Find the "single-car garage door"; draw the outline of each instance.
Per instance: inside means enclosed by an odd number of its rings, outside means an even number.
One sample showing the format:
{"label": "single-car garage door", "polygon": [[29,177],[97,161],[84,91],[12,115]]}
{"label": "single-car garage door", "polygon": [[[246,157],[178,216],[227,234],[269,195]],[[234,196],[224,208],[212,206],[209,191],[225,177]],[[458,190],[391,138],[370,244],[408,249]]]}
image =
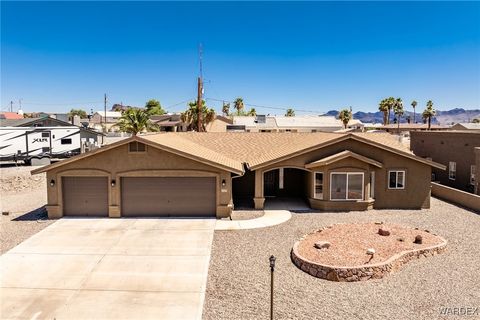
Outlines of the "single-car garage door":
{"label": "single-car garage door", "polygon": [[121,206],[122,216],[215,216],[216,212],[216,179],[213,177],[125,177],[121,179],[122,208]]}
{"label": "single-car garage door", "polygon": [[66,216],[108,216],[108,181],[107,177],[63,177],[62,180],[63,208],[63,214]]}

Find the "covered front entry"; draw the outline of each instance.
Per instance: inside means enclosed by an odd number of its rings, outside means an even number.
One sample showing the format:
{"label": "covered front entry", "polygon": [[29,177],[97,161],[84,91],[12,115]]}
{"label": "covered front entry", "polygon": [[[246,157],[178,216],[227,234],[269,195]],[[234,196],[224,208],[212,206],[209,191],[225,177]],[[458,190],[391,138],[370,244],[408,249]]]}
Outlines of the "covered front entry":
{"label": "covered front entry", "polygon": [[126,217],[143,216],[216,216],[216,177],[121,177],[121,215]]}
{"label": "covered front entry", "polygon": [[304,170],[293,168],[280,168],[264,172],[263,177],[263,183],[265,203],[265,209],[272,209],[303,210],[308,209],[306,201],[308,197],[307,184],[308,172]]}
{"label": "covered front entry", "polygon": [[108,216],[108,177],[62,177],[63,211],[64,216]]}
{"label": "covered front entry", "polygon": [[307,193],[306,189],[307,183],[306,181],[307,177],[307,171],[293,168],[281,168],[268,171],[264,173],[264,197],[284,197],[307,198]]}

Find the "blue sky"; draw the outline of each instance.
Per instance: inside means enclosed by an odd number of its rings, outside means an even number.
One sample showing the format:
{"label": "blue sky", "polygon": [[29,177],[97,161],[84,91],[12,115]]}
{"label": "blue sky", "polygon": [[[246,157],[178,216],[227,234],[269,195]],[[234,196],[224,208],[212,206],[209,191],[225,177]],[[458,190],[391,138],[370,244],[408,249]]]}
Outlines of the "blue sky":
{"label": "blue sky", "polygon": [[[428,99],[432,99],[439,111],[456,107],[480,108],[480,2],[261,2],[257,3],[219,2],[1,2],[1,109],[5,110],[12,99],[16,109],[21,98],[24,110],[67,111],[71,108],[102,109],[103,94],[108,93],[109,105],[117,102],[141,107],[149,98],[156,98],[170,111],[181,111],[186,107],[183,101],[195,99],[198,70],[198,43],[203,43],[205,94],[208,104],[220,109],[221,102],[212,99],[227,100],[243,97],[246,103],[261,106],[287,108],[320,113],[349,106],[355,111],[376,111],[379,100],[388,96],[402,97],[407,106],[415,98],[422,109]],[[258,113],[283,114],[282,110],[256,107]]]}

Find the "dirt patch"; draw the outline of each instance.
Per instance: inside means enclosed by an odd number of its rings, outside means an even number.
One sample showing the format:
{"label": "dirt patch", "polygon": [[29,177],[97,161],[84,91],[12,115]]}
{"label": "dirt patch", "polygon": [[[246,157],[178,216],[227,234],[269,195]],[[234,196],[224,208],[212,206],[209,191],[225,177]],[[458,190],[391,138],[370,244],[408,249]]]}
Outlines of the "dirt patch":
{"label": "dirt patch", "polygon": [[[325,265],[336,266],[357,266],[369,264],[383,263],[395,255],[405,251],[409,251],[422,249],[443,243],[443,239],[431,233],[425,231],[408,228],[395,224],[386,224],[378,225],[374,223],[364,223],[362,224],[337,224],[307,235],[303,240],[299,242],[298,250],[300,255],[313,262]],[[314,244],[321,241],[327,241],[332,245],[327,249],[316,249]],[[380,228],[390,231],[390,235],[386,236],[382,236],[378,232]],[[422,236],[422,243],[418,244],[414,243],[415,238],[418,234]],[[366,253],[369,248],[375,249],[375,253],[371,256]]]}
{"label": "dirt patch", "polygon": [[0,225],[0,241],[1,239],[0,253],[4,253],[19,244],[55,221],[56,220],[47,220],[47,213],[44,207],[47,200],[47,190],[45,174],[31,176],[30,171],[36,167],[24,166],[14,167],[16,166],[0,168],[0,211],[6,215],[1,214]]}

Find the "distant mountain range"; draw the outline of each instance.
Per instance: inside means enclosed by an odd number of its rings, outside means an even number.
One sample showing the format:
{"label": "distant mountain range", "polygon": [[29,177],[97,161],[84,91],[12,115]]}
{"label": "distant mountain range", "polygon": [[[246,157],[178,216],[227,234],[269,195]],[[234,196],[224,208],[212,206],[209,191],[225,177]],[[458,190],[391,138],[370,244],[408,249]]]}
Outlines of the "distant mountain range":
{"label": "distant mountain range", "polygon": [[[480,109],[474,109],[468,110],[461,108],[456,108],[451,110],[445,111],[437,111],[436,116],[432,119],[432,123],[445,125],[449,125],[453,123],[460,123],[471,122],[473,119],[478,118],[480,119]],[[353,118],[360,120],[365,123],[383,123],[383,113],[379,111],[377,112],[365,112],[359,111],[353,113]],[[412,123],[413,121],[413,112],[407,110],[401,120],[402,123],[406,122],[406,117],[410,116]],[[424,111],[417,107],[418,111],[416,113],[416,122],[422,122],[421,112]],[[333,116],[337,117],[339,112],[336,110],[331,110],[326,113],[326,115]],[[393,121],[394,115],[391,113],[391,124]]]}

